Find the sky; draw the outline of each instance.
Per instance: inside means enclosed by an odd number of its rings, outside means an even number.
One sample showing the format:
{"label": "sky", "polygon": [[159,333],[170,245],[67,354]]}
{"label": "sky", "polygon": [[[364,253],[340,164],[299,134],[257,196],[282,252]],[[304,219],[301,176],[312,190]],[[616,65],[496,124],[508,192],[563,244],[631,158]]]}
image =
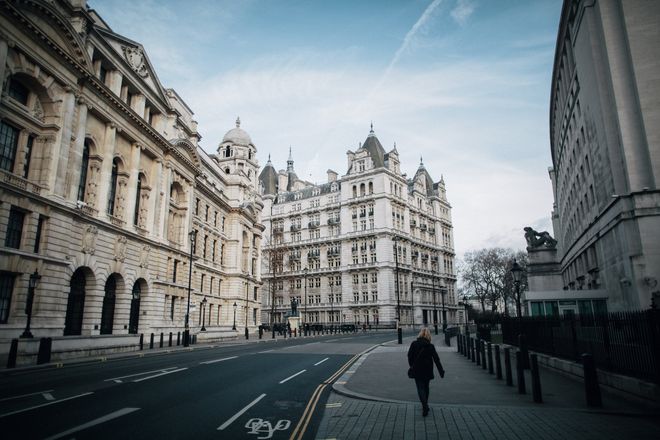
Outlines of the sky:
{"label": "sky", "polygon": [[317,183],[326,182],[328,168],[344,175],[347,171],[347,150],[356,150],[369,134],[370,124],[387,152],[396,144],[403,171],[412,177],[422,160],[435,182],[444,177],[452,213],[455,250],[459,256],[470,250],[497,246],[525,249],[523,226],[553,232],[550,220],[553,198],[547,167],[551,166],[548,120],[551,73],[562,0],[381,0],[377,1],[307,0],[171,0],[91,0],[87,1],[116,32],[142,44],[163,86],[175,90],[194,111],[205,152],[213,153],[238,116],[255,144],[260,165],[265,165],[269,154],[276,169],[285,169],[290,146],[298,177]]}

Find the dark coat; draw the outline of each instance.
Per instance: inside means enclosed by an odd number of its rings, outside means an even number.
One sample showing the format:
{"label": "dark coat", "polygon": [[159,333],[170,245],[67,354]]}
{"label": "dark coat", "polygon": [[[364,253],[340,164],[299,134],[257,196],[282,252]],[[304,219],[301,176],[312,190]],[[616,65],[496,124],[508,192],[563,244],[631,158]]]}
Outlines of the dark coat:
{"label": "dark coat", "polygon": [[408,364],[413,369],[414,377],[417,379],[424,379],[429,380],[434,378],[433,369],[433,365],[434,361],[441,376],[444,376],[444,371],[434,345],[424,338],[419,338],[412,342],[408,352]]}

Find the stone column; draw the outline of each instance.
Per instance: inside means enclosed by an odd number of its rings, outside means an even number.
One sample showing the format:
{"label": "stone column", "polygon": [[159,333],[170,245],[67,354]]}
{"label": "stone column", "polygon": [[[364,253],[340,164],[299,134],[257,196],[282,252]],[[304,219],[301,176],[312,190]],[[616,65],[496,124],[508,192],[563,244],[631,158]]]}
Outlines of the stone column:
{"label": "stone column", "polygon": [[122,95],[121,94],[122,84],[123,75],[118,71],[114,70],[106,74],[107,78],[106,77],[108,87],[118,96]]}
{"label": "stone column", "polygon": [[68,195],[69,200],[76,200],[81,171],[82,160],[86,131],[87,114],[90,106],[85,99],[81,97],[78,100],[79,107],[78,114],[78,120],[76,134],[76,138],[73,150],[70,155],[69,164],[69,174],[70,172]]}
{"label": "stone column", "polygon": [[72,124],[75,108],[75,95],[72,88],[67,88],[63,101],[62,109],[62,127],[59,132],[59,135],[55,143],[55,150],[53,153],[49,178],[49,186],[54,194],[65,197],[65,184],[68,165],[68,160],[72,137]]}
{"label": "stone column", "polygon": [[115,123],[107,123],[105,132],[103,149],[101,155],[103,159],[101,168],[98,177],[98,189],[96,206],[100,213],[106,213],[108,202],[108,195],[115,147],[116,127]]}
{"label": "stone column", "polygon": [[139,116],[144,117],[146,99],[144,95],[142,94],[135,94],[132,98],[131,107]]}

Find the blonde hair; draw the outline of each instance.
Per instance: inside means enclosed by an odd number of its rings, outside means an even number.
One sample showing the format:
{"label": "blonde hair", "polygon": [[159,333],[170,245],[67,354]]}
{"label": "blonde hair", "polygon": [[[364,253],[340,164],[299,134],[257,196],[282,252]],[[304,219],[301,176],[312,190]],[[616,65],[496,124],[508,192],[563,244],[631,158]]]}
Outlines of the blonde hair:
{"label": "blonde hair", "polygon": [[420,331],[418,335],[418,338],[422,338],[427,339],[430,343],[431,341],[431,334],[428,328],[427,327],[423,327]]}

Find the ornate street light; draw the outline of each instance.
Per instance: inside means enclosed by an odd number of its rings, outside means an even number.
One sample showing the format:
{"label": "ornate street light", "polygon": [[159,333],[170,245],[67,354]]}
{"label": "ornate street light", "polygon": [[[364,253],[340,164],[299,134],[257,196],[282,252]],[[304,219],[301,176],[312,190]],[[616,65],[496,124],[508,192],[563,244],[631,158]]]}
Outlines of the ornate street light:
{"label": "ornate street light", "polygon": [[398,344],[402,344],[402,329],[400,323],[401,318],[400,313],[400,305],[399,282],[398,252],[397,244],[400,239],[397,235],[392,238],[393,243],[393,247],[395,260],[395,290],[397,301],[397,309],[396,320],[397,332]]}
{"label": "ornate street light", "polygon": [[201,303],[202,324],[201,331],[206,331],[205,324],[206,317],[205,316],[205,311],[207,303],[207,299],[208,298],[204,297]]}
{"label": "ornate street light", "polygon": [[307,321],[308,317],[307,312],[307,278],[309,269],[306,266],[303,270],[304,278],[304,301],[305,299],[304,309],[303,328],[305,336],[307,336]]}
{"label": "ornate street light", "polygon": [[34,273],[30,275],[29,279],[27,300],[26,298],[25,312],[27,316],[26,326],[24,331],[20,337],[23,338],[32,338],[33,336],[30,330],[31,319],[33,302],[34,298],[34,293],[36,286],[38,282],[41,277],[36,269],[35,269]]}
{"label": "ornate street light", "polygon": [[196,235],[197,231],[193,229],[193,230],[189,232],[190,247],[189,262],[189,272],[188,289],[187,308],[185,318],[183,344],[185,347],[189,346],[190,333],[189,330],[190,300],[191,292],[192,270],[193,256],[193,252],[195,247]]}
{"label": "ornate street light", "polygon": [[233,321],[233,325],[232,330],[236,330],[236,316],[237,304],[238,303],[234,302],[233,307],[234,317]]}

